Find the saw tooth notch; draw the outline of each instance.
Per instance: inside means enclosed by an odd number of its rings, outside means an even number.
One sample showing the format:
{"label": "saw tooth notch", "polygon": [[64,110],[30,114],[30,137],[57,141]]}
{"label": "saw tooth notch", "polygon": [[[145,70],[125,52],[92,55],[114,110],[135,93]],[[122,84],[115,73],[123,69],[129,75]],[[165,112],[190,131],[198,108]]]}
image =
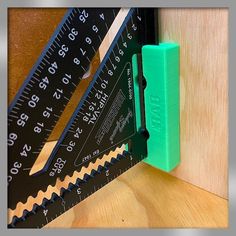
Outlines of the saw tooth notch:
{"label": "saw tooth notch", "polygon": [[60,197],[64,196],[65,193],[67,189],[63,187],[60,189],[60,196],[59,194]]}
{"label": "saw tooth notch", "polygon": [[104,167],[106,170],[110,168],[109,167],[111,166],[111,163],[107,161],[104,163]]}
{"label": "saw tooth notch", "polygon": [[91,180],[92,176],[93,175],[85,173],[83,179],[84,182],[88,182],[89,180],[90,178]]}
{"label": "saw tooth notch", "polygon": [[68,188],[69,191],[72,191],[75,187],[76,189],[76,185],[72,183],[69,183]]}
{"label": "saw tooth notch", "polygon": [[97,172],[100,174],[104,168],[102,165],[99,165],[97,169]]}
{"label": "saw tooth notch", "polygon": [[50,204],[50,200],[46,198],[44,198],[41,205],[43,208],[47,208],[45,207]]}
{"label": "saw tooth notch", "polygon": [[40,207],[40,205],[36,203],[35,204],[34,202],[33,207],[31,211],[35,214],[36,214]]}
{"label": "saw tooth notch", "polygon": [[[44,192],[41,190],[37,193],[35,198],[31,196],[28,197],[27,202],[23,204],[20,202],[16,205],[22,209],[26,206],[25,210],[36,212],[37,208],[38,207],[39,207],[45,197],[42,197],[41,200],[36,199],[39,195],[46,195],[48,190],[50,193],[50,189],[54,189],[56,191],[53,191],[50,195],[50,197],[46,198],[52,202],[61,197],[60,190],[62,187],[65,189],[77,187],[83,182],[83,177],[80,173],[84,170],[88,169],[88,167],[92,167],[90,168],[91,178],[95,172],[100,173],[104,170],[104,163],[107,162],[111,161],[111,159],[117,159],[113,156],[115,155],[119,160],[119,152],[124,152],[124,145],[120,145],[122,146],[116,148],[114,153],[113,154],[114,151],[110,150],[107,154],[102,157],[104,158],[98,158],[95,163],[89,163],[89,165],[87,168],[83,167],[80,172],[76,171],[72,172],[72,174],[67,176],[64,178],[65,182],[69,182],[69,183],[65,185],[58,188],[57,183],[60,185],[64,184],[60,180],[56,182],[55,186],[51,186],[51,185],[47,186],[47,190]],[[21,212],[15,214],[15,210],[10,210],[10,215],[11,215],[10,219],[13,219],[13,217],[21,218],[23,213]],[[31,200],[35,200],[37,202],[32,205],[26,207],[27,203]],[[107,161],[102,160],[107,158]],[[9,220],[11,224],[11,222],[13,220]]]}
{"label": "saw tooth notch", "polygon": [[32,215],[36,215],[35,214],[33,211],[24,210],[23,212],[22,219],[25,220],[26,220],[26,218]]}
{"label": "saw tooth notch", "polygon": [[[83,182],[81,178],[77,178],[74,184],[76,187],[80,187],[78,186]],[[73,184],[72,182],[71,184]]]}
{"label": "saw tooth notch", "polygon": [[53,192],[51,196],[50,202],[51,201],[53,203],[59,198],[58,194],[57,194]]}
{"label": "saw tooth notch", "polygon": [[15,216],[14,216],[12,220],[11,224],[8,225],[9,228],[14,228],[15,227],[17,223],[21,221],[21,218],[19,218]]}
{"label": "saw tooth notch", "polygon": [[126,155],[125,150],[122,154],[118,154],[117,156],[117,160],[119,160],[119,161],[123,159],[124,158],[126,158]]}
{"label": "saw tooth notch", "polygon": [[[105,161],[103,166],[101,165],[97,166],[97,169],[91,169],[90,174],[84,173],[82,180],[81,178],[77,178],[75,182],[73,184],[72,182],[68,184],[68,188],[61,188],[60,194],[61,192],[62,196],[59,195],[55,193],[52,193],[50,199],[45,198],[44,197],[41,205],[35,204],[34,203],[33,208],[31,211],[25,210],[23,211],[23,215],[20,217],[14,216],[11,223],[7,226],[10,228],[15,228],[17,223],[24,221],[29,217],[32,215],[36,214],[39,209],[43,209],[48,205],[53,204],[54,201],[59,198],[63,200],[63,201],[67,194],[69,194],[74,188],[79,187],[83,184],[86,184],[89,180],[93,178],[97,175],[107,171],[110,167],[114,165],[123,159],[126,159],[131,157],[131,153],[127,151],[123,151],[122,154],[118,154],[116,158],[114,157],[111,158],[110,161]],[[118,175],[112,177],[109,182],[118,176]],[[101,188],[97,188],[95,192],[99,189]],[[138,163],[141,160],[137,160]],[[128,166],[126,170],[129,169]]]}
{"label": "saw tooth notch", "polygon": [[20,217],[14,216],[12,219],[11,223],[9,225],[8,223],[8,228],[14,228],[17,226],[15,225],[23,221],[24,221],[29,217],[32,215],[35,215],[37,212],[42,206],[38,205],[39,204],[34,204],[32,209],[33,210],[29,211],[25,209],[23,212],[22,216]]}
{"label": "saw tooth notch", "polygon": [[[46,193],[51,188],[55,187],[58,181],[63,182],[67,179],[65,178],[71,178],[74,176],[75,172],[80,172],[84,169],[88,168],[91,165],[96,164],[97,160],[101,160],[105,157],[103,156],[108,156],[113,152],[114,152],[118,149],[119,151],[119,149],[123,151],[124,149],[124,144],[120,144],[119,146],[113,147],[101,155],[100,155],[88,162],[83,165],[79,170],[75,170],[65,176],[62,177],[58,176],[59,177],[50,184],[50,185],[42,187],[39,191],[34,193],[30,196],[29,196],[21,202],[17,203],[15,209],[18,208],[18,204],[22,206],[23,205],[27,205],[27,201],[28,202],[33,199],[36,199],[40,193]],[[10,210],[14,211],[13,209]]]}
{"label": "saw tooth notch", "polygon": [[[116,164],[119,161],[117,160],[118,159],[118,155],[117,158],[115,158],[113,157],[111,158],[111,161],[110,161],[112,164]],[[118,154],[119,155],[119,154]]]}
{"label": "saw tooth notch", "polygon": [[92,168],[91,174],[90,174],[93,178],[97,176],[96,175],[100,174],[99,173],[99,172],[93,169]]}

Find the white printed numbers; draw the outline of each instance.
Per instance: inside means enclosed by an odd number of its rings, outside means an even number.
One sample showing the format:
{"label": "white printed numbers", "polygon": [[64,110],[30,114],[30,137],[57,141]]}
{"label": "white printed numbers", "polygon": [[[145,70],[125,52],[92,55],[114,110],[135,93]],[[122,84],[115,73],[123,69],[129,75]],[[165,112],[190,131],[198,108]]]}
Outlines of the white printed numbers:
{"label": "white printed numbers", "polygon": [[26,122],[29,118],[29,116],[24,113],[23,112],[20,116],[20,117],[17,121],[17,125],[23,127],[25,126]]}
{"label": "white printed numbers", "polygon": [[43,115],[45,118],[49,118],[53,109],[51,108],[53,107],[45,107],[47,108],[43,111]]}
{"label": "white printed numbers", "polygon": [[108,80],[103,80],[102,84],[101,82],[101,87],[102,89],[106,89],[108,82]]}
{"label": "white printed numbers", "polygon": [[105,20],[104,14],[103,13],[99,15],[102,20]]}
{"label": "white printed numbers", "polygon": [[[106,89],[108,84],[108,80],[102,80],[101,86],[101,90],[97,89],[97,91],[95,95],[95,99],[96,97],[99,101],[97,102],[99,103],[93,102],[92,101],[89,107],[88,106],[89,112],[85,112],[83,116],[83,121],[89,124],[94,124],[97,119],[99,116],[101,111],[99,110],[103,108],[105,104],[107,99],[108,99],[108,95],[102,90],[105,90]],[[113,75],[113,73],[110,69],[108,72],[109,75]]]}
{"label": "white printed numbers", "polygon": [[[93,112],[95,110],[96,103],[94,103],[95,105],[91,105],[89,106],[89,111],[92,111]],[[93,103],[93,102],[92,102]]]}
{"label": "white printed numbers", "polygon": [[79,16],[79,20],[83,23],[85,23],[87,18],[88,18],[89,14],[88,16],[88,12],[85,11],[87,10],[83,10],[81,15]]}
{"label": "white printed numbers", "polygon": [[137,30],[137,26],[134,24],[132,24],[132,28],[135,32]]}
{"label": "white printed numbers", "polygon": [[74,135],[75,138],[79,138],[80,136],[81,133],[82,135],[82,129],[80,129],[79,126],[76,130],[75,134]]}
{"label": "white printed numbers", "polygon": [[62,94],[63,94],[63,90],[62,89],[58,89],[54,92],[53,97],[56,98],[58,101],[60,99]]}
{"label": "white printed numbers", "polygon": [[120,60],[120,59],[117,55],[115,58],[116,62],[118,62],[119,64]]}
{"label": "white printed numbers", "polygon": [[112,63],[112,67],[114,71],[116,70],[117,66],[116,65]]}
{"label": "white printed numbers", "polygon": [[43,213],[46,218],[48,211],[48,209],[45,209],[44,211],[43,209]]}
{"label": "white printed numbers", "polygon": [[80,64],[80,60],[78,58],[74,58],[73,61],[76,65],[79,65]]}
{"label": "white printed numbers", "polygon": [[12,176],[8,176],[8,180],[7,178],[8,183],[12,181]]}
{"label": "white printed numbers", "polygon": [[108,75],[112,76],[113,75],[113,71],[112,70],[108,70]]}
{"label": "white printed numbers", "polygon": [[93,152],[93,156],[95,156],[99,154],[99,149],[98,149],[94,151]]}
{"label": "white printed numbers", "polygon": [[99,30],[96,25],[94,25],[93,24],[92,29],[95,33],[98,33]]}
{"label": "white printed numbers", "polygon": [[61,173],[62,170],[66,163],[66,160],[64,160],[61,158],[57,158],[56,162],[54,164],[52,169],[49,173],[49,177],[50,175],[51,177],[55,176],[56,172],[57,174]]}
{"label": "white printed numbers", "polygon": [[18,162],[16,162],[12,165],[14,166],[10,169],[10,173],[13,175],[14,175],[18,174],[19,170],[22,166],[22,164]]}
{"label": "white printed numbers", "polygon": [[11,176],[13,175],[17,175],[19,172],[19,170],[22,166],[22,164],[18,162],[14,162],[13,166],[9,171],[11,175],[8,176],[8,183],[11,182],[13,177]]}
{"label": "white printed numbers", "polygon": [[127,38],[131,40],[132,38],[132,36],[129,32],[127,35]]}
{"label": "white printed numbers", "polygon": [[64,45],[66,44],[63,44],[58,52],[58,55],[64,58],[66,56],[66,52],[68,52],[69,48]]}
{"label": "white printed numbers", "polygon": [[31,98],[28,103],[29,107],[34,108],[35,108],[40,99],[39,98],[38,96],[34,94],[34,95],[31,96]]}
{"label": "white printed numbers", "polygon": [[90,155],[89,153],[88,155],[82,158],[82,161],[83,163],[89,161],[92,157],[91,153]]}
{"label": "white printed numbers", "polygon": [[31,150],[31,146],[27,144],[26,143],[23,147],[23,149],[21,153],[20,154],[21,156],[26,157],[28,156],[28,152]]}
{"label": "white printed numbers", "polygon": [[48,69],[48,72],[51,74],[55,74],[57,69],[58,69],[58,66],[56,62],[52,62],[54,63],[51,63],[51,65]]}
{"label": "white printed numbers", "polygon": [[77,194],[80,195],[82,192],[80,186],[77,190]]}
{"label": "white printed numbers", "polygon": [[42,79],[42,80],[39,84],[39,88],[44,89],[42,90],[46,90],[47,87],[49,83],[49,81],[47,77],[46,75],[46,77]]}
{"label": "white printed numbers", "polygon": [[62,79],[63,84],[67,85],[67,83],[68,85],[71,79],[71,75],[65,74],[65,75]]}
{"label": "white printed numbers", "polygon": [[44,128],[44,123],[41,123],[37,122],[37,126],[34,127],[34,132],[37,133],[41,133],[43,126]]}
{"label": "white printed numbers", "polygon": [[101,92],[103,91],[97,90],[99,91],[95,94],[95,99],[96,97],[99,101],[101,98],[103,93]]}
{"label": "white printed numbers", "polygon": [[78,35],[78,31],[75,30],[75,28],[72,28],[70,33],[68,34],[68,38],[72,41],[74,41],[75,40],[77,35]]}
{"label": "white printed numbers", "polygon": [[76,143],[72,141],[70,141],[68,146],[66,148],[67,151],[70,152],[72,151],[74,146],[75,146]]}
{"label": "white printed numbers", "polygon": [[124,51],[121,49],[119,49],[119,53],[122,57],[124,55]]}
{"label": "white printed numbers", "polygon": [[92,113],[85,113],[85,115],[83,117],[83,121],[84,121],[89,124],[94,124],[94,123],[97,119],[100,113],[100,111],[95,111],[91,114]]}
{"label": "white printed numbers", "polygon": [[90,37],[86,37],[85,40],[86,43],[90,45],[91,45],[92,41]]}
{"label": "white printed numbers", "polygon": [[86,54],[86,51],[81,48],[80,49],[80,50],[83,56]]}
{"label": "white printed numbers", "polygon": [[9,133],[8,142],[8,146],[13,146],[15,142],[17,139],[17,134],[13,133]]}

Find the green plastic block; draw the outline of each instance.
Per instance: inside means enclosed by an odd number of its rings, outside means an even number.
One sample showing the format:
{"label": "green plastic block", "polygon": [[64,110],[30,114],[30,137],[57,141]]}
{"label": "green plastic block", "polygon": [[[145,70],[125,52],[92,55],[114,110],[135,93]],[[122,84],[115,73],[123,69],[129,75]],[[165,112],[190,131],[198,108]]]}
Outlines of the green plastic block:
{"label": "green plastic block", "polygon": [[[147,86],[144,92],[145,109],[146,119],[146,126],[150,136],[147,142],[148,148],[148,156],[144,161],[149,164],[165,171],[170,171],[178,165],[180,161],[180,151],[179,128],[179,50],[179,46],[174,43],[162,43],[158,45],[143,45],[142,52],[143,73],[147,82]],[[140,106],[138,105],[139,99],[139,89],[136,77],[137,77],[137,60],[135,54],[132,59],[134,82],[134,91],[136,110],[136,119],[137,129],[139,129],[140,123]]]}

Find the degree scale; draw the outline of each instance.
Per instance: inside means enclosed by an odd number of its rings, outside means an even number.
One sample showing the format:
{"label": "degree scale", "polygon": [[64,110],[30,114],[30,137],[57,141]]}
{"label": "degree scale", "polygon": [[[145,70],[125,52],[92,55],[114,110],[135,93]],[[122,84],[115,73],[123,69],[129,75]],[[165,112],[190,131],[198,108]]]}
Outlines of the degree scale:
{"label": "degree scale", "polygon": [[88,69],[91,62],[120,9],[74,8],[69,10],[53,35],[9,107],[8,112],[8,208],[12,210],[16,209],[19,203],[26,203],[30,197],[35,198],[41,190],[45,192],[49,186],[54,186],[57,180],[62,180],[85,167],[125,144],[124,151],[85,175],[61,190],[59,194],[53,193],[50,198],[44,198],[40,204],[34,204],[32,208],[23,210],[21,216],[14,216],[7,227],[14,228],[38,228],[42,227],[81,201],[142,160],[166,171],[173,169],[179,162],[179,46],[174,43],[159,43],[157,25],[157,9],[130,9],[86,91],[80,101],[47,161],[44,168],[30,176],[30,171],[23,171],[24,168],[32,167],[73,93]]}

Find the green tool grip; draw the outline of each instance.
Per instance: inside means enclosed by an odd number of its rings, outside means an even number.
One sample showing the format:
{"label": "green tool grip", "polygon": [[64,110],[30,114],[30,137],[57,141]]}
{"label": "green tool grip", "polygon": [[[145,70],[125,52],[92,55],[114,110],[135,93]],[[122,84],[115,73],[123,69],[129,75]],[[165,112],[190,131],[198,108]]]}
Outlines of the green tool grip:
{"label": "green tool grip", "polygon": [[[180,120],[179,107],[179,46],[174,43],[162,43],[158,45],[146,45],[142,47],[142,56],[143,74],[147,82],[147,86],[144,92],[145,114],[146,118],[146,127],[150,136],[147,142],[147,146],[148,156],[144,161],[149,164],[165,171],[170,171],[178,165],[180,161],[180,149],[179,124]],[[139,92],[139,86],[136,77],[138,76],[137,63],[137,55],[134,55],[132,59],[134,83],[134,90],[136,113],[136,120],[137,130],[140,126],[140,119]]]}

